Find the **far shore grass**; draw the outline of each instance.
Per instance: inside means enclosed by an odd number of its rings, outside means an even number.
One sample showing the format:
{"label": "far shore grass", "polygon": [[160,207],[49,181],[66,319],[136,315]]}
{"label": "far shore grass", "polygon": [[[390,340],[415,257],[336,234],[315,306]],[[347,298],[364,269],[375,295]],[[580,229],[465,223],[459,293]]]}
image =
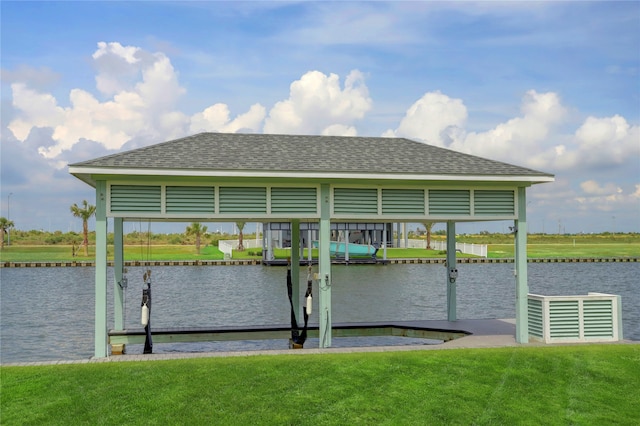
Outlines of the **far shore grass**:
{"label": "far shore grass", "polygon": [[185,359],[147,362],[124,362],[15,367],[0,366],[1,390],[0,421],[3,425],[26,424],[54,424],[77,425],[91,424],[286,425],[496,425],[636,425],[640,423],[640,405],[637,398],[640,385],[640,344],[609,344],[605,345],[587,345],[337,354],[271,355]]}
{"label": "far shore grass", "polygon": [[[559,243],[527,244],[528,258],[609,258],[640,257],[640,241],[620,243],[573,243],[569,242]],[[85,256],[82,248],[74,258],[71,245],[13,245],[4,247],[0,254],[0,262],[76,262],[91,261],[95,258],[95,246],[89,246],[89,256]],[[125,261],[162,260],[166,261],[207,260],[222,260],[225,256],[217,247],[210,245],[201,247],[201,251],[198,255],[193,245],[152,245],[150,246],[128,245],[124,247]],[[387,258],[445,258],[446,252],[438,250],[427,250],[423,248],[387,248]],[[514,258],[514,244],[488,244],[488,258]],[[232,259],[261,259],[257,249],[248,249],[243,252],[234,251]],[[276,249],[274,253],[276,258],[285,259],[290,256],[290,249]],[[113,246],[108,246],[108,259],[113,260]],[[477,257],[472,255],[458,253],[457,257]],[[313,249],[312,256],[317,259],[317,249]],[[378,254],[378,258],[382,258],[382,249]],[[304,249],[304,259],[308,255]]]}

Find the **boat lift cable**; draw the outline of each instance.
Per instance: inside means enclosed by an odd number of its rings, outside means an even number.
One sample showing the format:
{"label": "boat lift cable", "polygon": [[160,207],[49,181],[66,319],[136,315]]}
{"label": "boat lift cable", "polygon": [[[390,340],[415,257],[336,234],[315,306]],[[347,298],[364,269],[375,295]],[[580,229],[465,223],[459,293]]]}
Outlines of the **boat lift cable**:
{"label": "boat lift cable", "polygon": [[305,303],[303,307],[304,326],[301,332],[296,317],[293,302],[293,295],[291,271],[291,265],[289,261],[287,268],[287,288],[291,314],[291,340],[293,344],[303,346],[307,337],[308,321],[312,306],[312,287],[311,272],[309,271],[307,282],[307,289],[305,295]]}

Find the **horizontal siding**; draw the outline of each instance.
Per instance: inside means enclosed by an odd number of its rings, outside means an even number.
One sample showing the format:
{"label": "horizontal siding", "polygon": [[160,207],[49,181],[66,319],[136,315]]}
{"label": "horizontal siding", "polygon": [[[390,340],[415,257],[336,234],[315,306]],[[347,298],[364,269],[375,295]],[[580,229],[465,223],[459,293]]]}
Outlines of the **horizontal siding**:
{"label": "horizontal siding", "polygon": [[317,188],[287,188],[275,187],[271,189],[271,213],[276,213],[280,214],[287,213],[309,213],[313,214],[317,213]]}
{"label": "horizontal siding", "polygon": [[549,302],[549,315],[550,337],[553,338],[580,338],[579,300],[565,301],[552,301]]}
{"label": "horizontal siding", "polygon": [[341,214],[352,214],[356,215],[361,214],[378,214],[378,204],[377,189],[363,188],[334,188],[334,213]]}
{"label": "horizontal siding", "polygon": [[528,322],[529,334],[542,339],[544,335],[543,320],[543,310],[542,301],[534,299],[528,299]]}
{"label": "horizontal siding", "polygon": [[470,215],[471,211],[470,192],[469,190],[429,190],[429,215]]}
{"label": "horizontal siding", "polygon": [[514,190],[474,190],[474,213],[477,215],[511,215],[515,214],[515,205]]}
{"label": "horizontal siding", "polygon": [[584,334],[585,338],[602,337],[613,337],[614,333],[613,314],[613,305],[611,300],[583,300],[583,308]]}
{"label": "horizontal siding", "polygon": [[404,214],[411,215],[413,214],[424,215],[425,211],[425,194],[424,190],[414,189],[382,189],[382,214]]}
{"label": "horizontal siding", "polygon": [[265,187],[219,187],[219,211],[221,214],[263,213],[267,213],[267,193]]}
{"label": "horizontal siding", "polygon": [[215,213],[215,187],[197,186],[193,187],[187,186],[166,186],[166,213]]}
{"label": "horizontal siding", "polygon": [[126,213],[128,212],[137,213],[161,213],[161,186],[125,185],[111,185],[110,190],[110,212]]}

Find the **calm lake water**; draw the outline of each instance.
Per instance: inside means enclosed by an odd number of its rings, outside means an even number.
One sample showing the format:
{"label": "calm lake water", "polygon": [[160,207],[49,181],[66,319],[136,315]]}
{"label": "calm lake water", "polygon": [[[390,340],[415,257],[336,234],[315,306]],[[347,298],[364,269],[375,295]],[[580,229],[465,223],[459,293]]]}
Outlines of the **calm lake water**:
{"label": "calm lake water", "polygon": [[[94,268],[2,268],[0,274],[0,363],[90,358],[93,354],[94,336]],[[280,325],[289,323],[289,307],[286,290],[286,269],[282,267],[250,266],[203,266],[199,267],[154,267],[152,284],[153,296],[152,327],[259,325]],[[346,322],[446,319],[446,287],[444,281],[445,270],[441,264],[407,265],[334,265],[332,293],[333,323]],[[624,338],[640,341],[640,266],[636,263],[530,263],[528,267],[530,292],[545,295],[576,295],[593,291],[622,295]],[[515,282],[512,263],[493,264],[460,264],[458,284],[458,319],[515,318]],[[225,342],[178,344],[154,344],[154,352],[287,348],[287,340],[275,341]],[[126,292],[126,327],[139,328],[143,268],[129,268],[129,286]],[[370,338],[353,339],[345,343],[333,338],[333,346],[346,345],[377,344]],[[113,325],[112,269],[109,269],[109,326]],[[314,311],[309,323],[317,324],[317,289],[314,285]],[[142,353],[142,345],[129,345],[127,353]],[[301,283],[306,283],[306,268],[301,268]],[[317,341],[310,340],[306,347],[317,347]]]}

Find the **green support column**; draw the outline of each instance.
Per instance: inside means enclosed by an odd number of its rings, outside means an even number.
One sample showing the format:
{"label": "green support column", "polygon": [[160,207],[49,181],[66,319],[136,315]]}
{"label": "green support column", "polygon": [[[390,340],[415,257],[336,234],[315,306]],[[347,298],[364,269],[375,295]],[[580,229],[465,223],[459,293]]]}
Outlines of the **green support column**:
{"label": "green support column", "polygon": [[330,212],[331,201],[330,186],[327,184],[323,184],[320,191],[321,195],[321,216],[319,226],[319,253],[318,251],[319,264],[319,348],[331,347],[332,328],[331,309],[331,270],[330,247]]}
{"label": "green support column", "polygon": [[107,233],[106,202],[106,181],[96,181],[96,209],[95,213],[96,223],[96,227],[95,232],[96,236],[95,283],[95,346],[94,357],[99,358],[108,357],[107,340]]}
{"label": "green support column", "polygon": [[124,314],[124,287],[127,285],[123,283],[124,272],[123,237],[123,218],[114,218],[114,274],[115,278],[114,287],[114,330],[123,330],[125,325]]}
{"label": "green support column", "polygon": [[291,264],[292,286],[292,296],[294,312],[297,319],[300,319],[300,287],[300,220],[291,220]]}
{"label": "green support column", "polygon": [[528,293],[527,252],[527,233],[526,210],[526,188],[521,186],[518,190],[518,210],[517,218],[514,222],[515,230],[515,262],[516,284],[516,342],[521,343],[528,343]]}
{"label": "green support column", "polygon": [[447,317],[448,321],[457,321],[457,317],[456,308],[457,304],[456,285],[457,276],[456,253],[456,241],[455,222],[451,221],[447,221],[446,234],[446,239],[447,247],[446,254],[447,276]]}

